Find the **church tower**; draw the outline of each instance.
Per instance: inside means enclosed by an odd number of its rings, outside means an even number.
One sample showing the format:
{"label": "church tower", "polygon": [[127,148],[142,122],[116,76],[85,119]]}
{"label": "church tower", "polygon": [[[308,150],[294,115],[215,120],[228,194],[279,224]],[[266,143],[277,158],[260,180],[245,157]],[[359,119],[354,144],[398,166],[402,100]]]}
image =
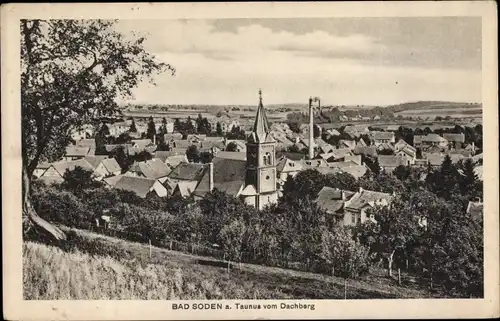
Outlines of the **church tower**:
{"label": "church tower", "polygon": [[270,128],[262,101],[262,94],[259,89],[259,104],[253,129],[247,140],[247,159],[246,168],[245,187],[241,193],[246,203],[250,205],[254,206],[260,210],[269,204],[276,203],[278,198],[277,187],[277,179],[276,160],[275,153],[276,143],[274,139],[270,134]]}

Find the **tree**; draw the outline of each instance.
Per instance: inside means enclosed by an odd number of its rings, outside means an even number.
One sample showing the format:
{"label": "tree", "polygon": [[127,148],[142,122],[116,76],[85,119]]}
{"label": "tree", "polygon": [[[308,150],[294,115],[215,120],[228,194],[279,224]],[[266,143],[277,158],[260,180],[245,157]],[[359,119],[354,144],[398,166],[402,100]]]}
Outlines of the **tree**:
{"label": "tree", "polygon": [[150,116],[149,119],[148,125],[146,133],[146,137],[152,140],[153,142],[155,135],[156,137],[156,129],[154,121],[152,116]]}
{"label": "tree", "polygon": [[313,137],[316,138],[320,137],[321,135],[321,128],[319,126],[315,125],[313,127]]}
{"label": "tree", "polygon": [[478,191],[476,190],[482,188],[481,184],[477,184],[477,176],[474,170],[474,165],[471,159],[469,158],[463,162],[462,166],[463,176],[460,176],[459,184],[462,195],[470,195],[470,198],[473,199],[477,197]]}
{"label": "tree", "polygon": [[329,267],[332,276],[336,275],[346,278],[355,278],[368,271],[368,248],[354,240],[351,230],[345,227],[336,225],[331,231],[323,229],[321,237],[321,251],[319,255]]}
{"label": "tree", "polygon": [[190,163],[191,162],[198,162],[200,157],[200,154],[196,145],[190,145],[186,150],[186,155]]}
{"label": "tree", "polygon": [[174,131],[178,132],[182,132],[183,130],[183,128],[182,123],[179,118],[176,118],[174,122]]}
{"label": "tree", "polygon": [[162,137],[163,140],[164,135],[168,133],[167,126],[167,121],[165,117],[162,118],[162,123],[160,128],[159,133]]}
{"label": "tree", "polygon": [[220,122],[217,122],[216,126],[216,130],[217,136],[223,136],[222,126],[221,126]]}
{"label": "tree", "polygon": [[394,169],[393,173],[399,180],[403,181],[407,180],[410,176],[411,170],[409,166],[399,165]]}
{"label": "tree", "polygon": [[242,219],[235,219],[230,223],[223,226],[220,232],[218,237],[220,241],[222,250],[224,251],[225,257],[228,261],[228,268],[230,261],[241,262],[242,253],[241,251],[243,243],[243,238],[246,231],[246,227]]}
{"label": "tree", "polygon": [[61,146],[68,137],[71,130],[89,122],[91,118],[115,114],[119,110],[115,98],[119,95],[128,96],[132,94],[131,89],[137,86],[144,77],[149,78],[155,73],[165,71],[175,71],[171,66],[157,61],[154,56],[144,50],[143,46],[144,38],[127,39],[113,28],[116,21],[105,20],[21,20],[21,93],[23,181],[23,216],[33,218],[36,214],[29,201],[29,186],[32,175],[39,162],[51,158],[51,146]]}
{"label": "tree", "polygon": [[123,173],[127,172],[133,162],[128,156],[126,150],[124,146],[119,146],[115,149],[114,156],[114,157],[121,168]]}
{"label": "tree", "polygon": [[226,151],[235,152],[238,150],[238,145],[236,143],[232,142],[230,142],[226,147]]}
{"label": "tree", "polygon": [[367,214],[373,214],[377,223],[377,228],[375,234],[367,236],[360,236],[365,239],[373,238],[372,250],[382,254],[387,259],[387,266],[388,276],[392,276],[392,270],[394,259],[396,252],[405,252],[409,244],[413,241],[416,232],[419,228],[418,221],[419,215],[411,205],[404,198],[398,197],[391,202],[390,206],[377,206],[369,210]]}
{"label": "tree", "polygon": [[287,123],[291,131],[295,133],[299,133],[301,132],[300,128],[300,124],[297,122],[289,122]]}
{"label": "tree", "polygon": [[135,120],[132,118],[131,124],[129,130],[129,132],[133,133],[137,133],[137,129],[136,127]]}
{"label": "tree", "polygon": [[66,170],[63,176],[64,181],[61,183],[61,187],[75,193],[80,193],[82,190],[92,188],[98,188],[104,185],[100,182],[93,180],[93,172],[85,169],[77,165],[73,170]]}

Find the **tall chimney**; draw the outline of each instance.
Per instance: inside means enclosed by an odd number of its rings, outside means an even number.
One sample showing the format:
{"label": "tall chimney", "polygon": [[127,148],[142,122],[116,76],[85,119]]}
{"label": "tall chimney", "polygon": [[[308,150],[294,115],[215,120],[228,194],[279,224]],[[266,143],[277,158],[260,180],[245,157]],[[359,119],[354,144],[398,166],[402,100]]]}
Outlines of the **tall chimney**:
{"label": "tall chimney", "polygon": [[209,165],[209,191],[211,192],[214,188],[214,183],[213,166],[213,162],[210,162]]}
{"label": "tall chimney", "polygon": [[312,98],[310,98],[309,101],[309,159],[313,159],[314,155],[314,148],[313,143],[314,145],[313,134],[313,115]]}
{"label": "tall chimney", "polygon": [[156,145],[156,134],[154,134],[153,137],[153,144]]}

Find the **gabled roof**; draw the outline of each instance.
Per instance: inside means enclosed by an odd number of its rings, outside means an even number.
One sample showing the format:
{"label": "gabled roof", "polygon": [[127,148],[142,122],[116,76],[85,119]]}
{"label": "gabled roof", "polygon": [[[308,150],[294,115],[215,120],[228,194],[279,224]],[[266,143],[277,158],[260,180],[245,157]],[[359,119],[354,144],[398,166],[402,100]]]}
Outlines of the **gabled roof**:
{"label": "gabled roof", "polygon": [[184,180],[195,181],[199,181],[203,176],[206,169],[208,168],[206,164],[202,164],[186,163],[182,162],[172,170],[168,176],[171,179]]}
{"label": "gabled roof", "polygon": [[83,147],[96,147],[95,139],[80,139],[80,140],[76,142],[76,146]]}
{"label": "gabled roof", "polygon": [[354,149],[356,147],[356,143],[355,140],[345,140],[341,139],[340,141],[339,139],[339,146],[343,146],[347,148]]}
{"label": "gabled roof", "polygon": [[455,133],[443,133],[443,138],[447,140],[448,141],[463,143],[465,142],[465,135],[462,133],[457,134]]}
{"label": "gabled roof", "polygon": [[351,209],[360,210],[365,207],[369,206],[373,207],[379,202],[384,200],[388,202],[392,201],[392,195],[388,193],[379,192],[362,189],[354,195],[347,203],[346,201],[345,207]]}
{"label": "gabled roof", "polygon": [[392,132],[385,132],[377,131],[373,131],[369,133],[374,140],[390,140],[394,138],[394,133]]}
{"label": "gabled roof", "polygon": [[241,191],[240,195],[245,196],[252,196],[257,195],[257,192],[254,186],[255,185],[248,185]]}
{"label": "gabled roof", "polygon": [[161,178],[167,176],[170,172],[171,170],[172,169],[159,159],[153,158],[155,159],[148,160],[147,159],[146,164],[152,169],[154,173],[154,177],[149,177],[152,178]]}
{"label": "gabled roof", "polygon": [[[214,188],[234,196],[237,196],[240,191],[243,187],[245,183],[246,169],[246,161],[215,157],[212,159],[213,167]],[[209,170],[206,170],[203,175],[194,193],[198,196],[202,196],[209,192]]]}
{"label": "gabled roof", "polygon": [[287,172],[293,172],[302,170],[302,165],[301,163],[287,158],[286,156],[283,156],[278,160],[277,165],[277,171],[278,173]]}
{"label": "gabled roof", "polygon": [[433,153],[428,153],[430,154],[426,154],[425,157],[428,161],[430,165],[435,166],[439,166],[443,163],[445,156],[441,154]]}
{"label": "gabled roof", "polygon": [[71,171],[74,170],[77,166],[89,171],[94,171],[94,169],[86,160],[82,159],[77,159],[79,160],[69,161],[64,161],[53,163],[52,165],[57,172],[62,176],[63,176],[67,169]]}
{"label": "gabled roof", "polygon": [[169,165],[171,168],[175,168],[176,167],[181,163],[183,162],[188,163],[188,160],[186,155],[184,154],[180,154],[182,155],[175,155],[167,157],[165,161],[165,164]]}
{"label": "gabled roof", "polygon": [[65,156],[68,157],[83,157],[87,155],[89,153],[90,147],[69,146],[68,146],[66,149]]}
{"label": "gabled roof", "polygon": [[348,191],[344,191],[339,189],[325,186],[320,191],[317,197],[316,202],[320,208],[326,211],[332,212],[336,212],[342,208],[346,200],[347,200],[355,194],[355,192]]}
{"label": "gabled roof", "polygon": [[364,175],[365,175],[368,169],[365,165],[359,165],[352,161],[347,161],[343,162],[337,162],[329,163],[329,169],[318,168],[318,170],[324,174],[335,173],[347,173],[358,179]]}
{"label": "gabled roof", "polygon": [[378,158],[379,165],[382,167],[396,167],[400,165],[405,165],[404,159],[401,156],[397,155],[378,155],[377,160]]}
{"label": "gabled roof", "polygon": [[140,197],[146,197],[147,193],[151,190],[156,181],[155,179],[151,179],[139,177],[127,176],[123,175],[114,185],[115,188],[129,191],[134,192]]}
{"label": "gabled roof", "polygon": [[103,179],[104,182],[110,186],[114,187],[118,181],[122,178],[123,175],[117,175],[115,176],[111,176]]}
{"label": "gabled roof", "polygon": [[244,152],[232,152],[224,151],[220,151],[217,153],[217,157],[220,158],[236,160],[246,160],[246,153]]}
{"label": "gabled roof", "polygon": [[159,159],[163,162],[165,162],[167,158],[171,156],[175,156],[179,154],[177,152],[169,151],[156,151],[154,155],[154,158]]}
{"label": "gabled roof", "polygon": [[103,160],[108,159],[108,157],[104,155],[99,155],[95,156],[87,156],[83,158],[95,169]]}
{"label": "gabled roof", "polygon": [[421,141],[430,142],[447,142],[447,140],[440,136],[434,133],[431,133],[421,139],[423,140]]}
{"label": "gabled roof", "polygon": [[187,197],[191,195],[194,191],[196,187],[197,182],[187,181],[179,181],[174,189],[174,194],[179,194],[183,197]]}

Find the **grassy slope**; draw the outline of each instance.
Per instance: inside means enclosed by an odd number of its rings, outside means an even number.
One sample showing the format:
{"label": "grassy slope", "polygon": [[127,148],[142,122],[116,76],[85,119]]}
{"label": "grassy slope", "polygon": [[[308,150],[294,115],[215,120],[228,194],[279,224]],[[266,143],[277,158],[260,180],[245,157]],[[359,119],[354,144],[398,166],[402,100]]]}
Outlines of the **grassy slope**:
{"label": "grassy slope", "polygon": [[[149,246],[141,244],[129,242],[84,231],[77,231],[79,242],[78,248],[65,253],[58,248],[30,242],[25,242],[23,249],[23,274],[25,299],[272,299],[285,299],[289,298],[306,299],[342,299],[344,291],[344,279],[315,274],[248,264],[242,264],[241,270],[233,269],[229,272],[224,268],[197,264],[196,260],[200,258],[195,256],[153,247],[151,260],[149,256]],[[394,281],[380,276],[371,275],[362,280],[348,280],[347,298],[424,298],[429,296],[428,291],[415,288],[397,286]]]}

